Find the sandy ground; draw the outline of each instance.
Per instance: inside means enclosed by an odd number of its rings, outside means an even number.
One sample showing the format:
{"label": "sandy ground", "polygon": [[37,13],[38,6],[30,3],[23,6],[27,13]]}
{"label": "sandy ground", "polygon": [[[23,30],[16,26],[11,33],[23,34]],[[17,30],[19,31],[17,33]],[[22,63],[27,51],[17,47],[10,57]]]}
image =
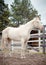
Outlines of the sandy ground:
{"label": "sandy ground", "polygon": [[[46,54],[37,54],[39,53],[32,54],[32,50],[31,53],[27,54],[26,53],[26,58],[24,59],[21,58],[20,53],[18,55],[17,51],[14,55],[13,53],[11,57],[10,56],[6,57],[4,57],[4,56],[0,51],[0,65],[46,65]],[[19,52],[19,51],[18,50],[18,52]],[[34,52],[34,51],[33,50],[33,52]]]}
{"label": "sandy ground", "polygon": [[2,53],[1,55],[0,53],[0,65],[46,65],[46,53],[45,55],[43,54],[26,54],[26,58],[24,59],[21,58],[19,54],[16,54],[11,57],[10,56],[8,57],[3,57]]}

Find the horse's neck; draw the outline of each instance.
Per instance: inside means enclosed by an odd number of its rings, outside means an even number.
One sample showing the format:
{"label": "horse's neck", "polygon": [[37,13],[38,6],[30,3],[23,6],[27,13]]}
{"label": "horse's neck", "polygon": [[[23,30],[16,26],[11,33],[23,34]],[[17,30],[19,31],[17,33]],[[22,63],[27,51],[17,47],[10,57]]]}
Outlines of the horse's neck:
{"label": "horse's neck", "polygon": [[33,28],[33,24],[31,23],[34,21],[29,21],[29,22],[25,24],[25,28],[27,29],[29,33],[31,32]]}

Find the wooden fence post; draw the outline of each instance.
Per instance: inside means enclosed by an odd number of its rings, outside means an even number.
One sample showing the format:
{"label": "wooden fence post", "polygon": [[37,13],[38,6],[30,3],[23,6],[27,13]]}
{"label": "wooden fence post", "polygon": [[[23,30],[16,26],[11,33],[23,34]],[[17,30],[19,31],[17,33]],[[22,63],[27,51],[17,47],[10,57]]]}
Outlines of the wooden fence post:
{"label": "wooden fence post", "polygon": [[[38,40],[39,38],[39,43],[38,41],[39,45],[39,53],[40,51],[41,46],[40,48],[41,42],[41,38],[39,37]],[[38,30],[38,32],[39,36],[40,36],[40,30]]]}
{"label": "wooden fence post", "polygon": [[45,54],[45,28],[44,26],[43,33],[43,54]]}

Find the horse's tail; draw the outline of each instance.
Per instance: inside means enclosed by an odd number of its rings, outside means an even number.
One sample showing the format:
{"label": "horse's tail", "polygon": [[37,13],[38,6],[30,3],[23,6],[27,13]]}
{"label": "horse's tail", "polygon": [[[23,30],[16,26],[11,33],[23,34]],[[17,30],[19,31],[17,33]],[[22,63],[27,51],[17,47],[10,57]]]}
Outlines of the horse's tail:
{"label": "horse's tail", "polygon": [[7,36],[9,28],[7,28],[3,30],[2,33],[1,45],[2,49],[4,48],[6,43],[7,43],[6,40],[8,38],[8,34]]}
{"label": "horse's tail", "polygon": [[2,33],[1,44],[1,49],[3,49],[4,44],[4,40],[3,35]]}

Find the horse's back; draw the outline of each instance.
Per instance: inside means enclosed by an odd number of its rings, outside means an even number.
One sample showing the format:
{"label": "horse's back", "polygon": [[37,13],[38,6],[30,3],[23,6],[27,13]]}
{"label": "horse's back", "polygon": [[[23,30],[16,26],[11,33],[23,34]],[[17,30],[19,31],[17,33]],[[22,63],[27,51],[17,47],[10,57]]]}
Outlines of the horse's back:
{"label": "horse's back", "polygon": [[9,31],[7,30],[14,28],[12,27],[8,27],[6,28],[1,32],[3,33]]}

